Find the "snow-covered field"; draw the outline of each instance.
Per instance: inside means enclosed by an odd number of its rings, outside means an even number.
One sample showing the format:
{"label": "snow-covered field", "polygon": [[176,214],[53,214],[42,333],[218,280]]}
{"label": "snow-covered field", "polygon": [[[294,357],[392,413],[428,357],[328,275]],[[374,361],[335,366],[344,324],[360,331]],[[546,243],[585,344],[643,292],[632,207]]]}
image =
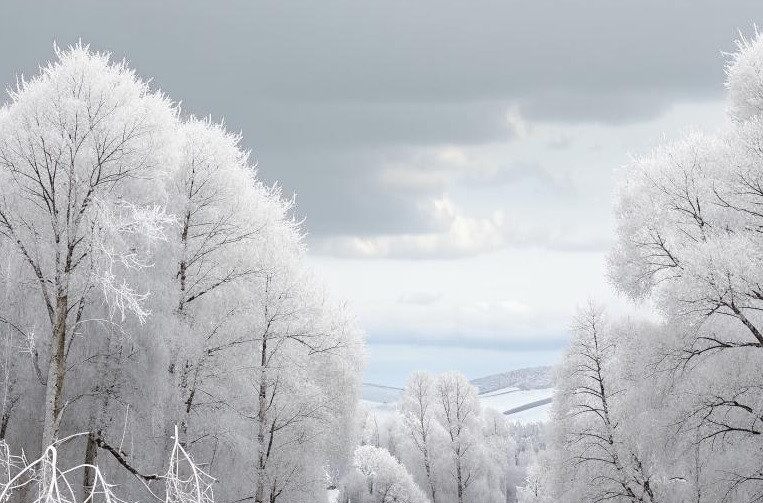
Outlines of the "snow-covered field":
{"label": "snow-covered field", "polygon": [[512,420],[520,423],[543,422],[549,421],[552,405],[549,401],[549,403],[524,410],[508,415],[506,416]]}
{"label": "snow-covered field", "polygon": [[520,389],[538,389],[549,388],[553,386],[553,367],[547,366],[534,367],[518,369],[502,373],[490,375],[472,380],[471,382],[479,389],[480,393],[485,393],[499,391],[506,388],[513,387]]}
{"label": "snow-covered field", "polygon": [[505,388],[481,395],[480,397],[483,406],[491,407],[502,412],[508,413],[512,411],[519,413],[521,409],[527,409],[534,408],[533,403],[537,407],[550,403],[551,398],[553,397],[554,389],[550,388],[527,390],[520,390],[516,388]]}
{"label": "snow-covered field", "polygon": [[481,402],[483,406],[492,408],[504,413],[509,419],[522,422],[548,421],[554,389],[550,388],[527,390],[520,390],[516,388],[503,388],[480,396]]}

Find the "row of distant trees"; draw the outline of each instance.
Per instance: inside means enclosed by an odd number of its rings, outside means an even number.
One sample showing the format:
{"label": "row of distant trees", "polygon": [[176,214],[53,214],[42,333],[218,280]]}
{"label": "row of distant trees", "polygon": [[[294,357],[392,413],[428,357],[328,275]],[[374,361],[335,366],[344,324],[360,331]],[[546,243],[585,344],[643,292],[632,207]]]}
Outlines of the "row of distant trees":
{"label": "row of distant trees", "polygon": [[547,453],[538,460],[519,500],[525,503],[608,502],[686,503],[751,502],[763,498],[763,198],[763,37],[741,41],[727,68],[728,122],[714,134],[690,134],[637,160],[625,171],[617,208],[618,238],[611,256],[610,273],[614,284],[632,299],[648,301],[659,314],[659,322],[640,322],[608,318],[600,307],[590,306],[580,313],[559,377],[559,386]]}
{"label": "row of distant trees", "polygon": [[[131,500],[139,499],[144,483],[151,487],[173,445],[176,426],[179,444],[217,480],[215,490],[220,500],[312,502],[325,499],[326,471],[341,470],[352,452],[362,345],[361,333],[342,305],[332,301],[304,264],[302,234],[278,188],[259,183],[238,138],[221,125],[184,114],[166,96],[152,90],[125,65],[80,45],[57,53],[57,60],[42,68],[38,76],[20,83],[0,112],[0,438],[34,458],[55,443],[60,464],[105,467]],[[96,471],[84,469],[83,492],[94,485]],[[88,434],[59,441],[81,431]]]}

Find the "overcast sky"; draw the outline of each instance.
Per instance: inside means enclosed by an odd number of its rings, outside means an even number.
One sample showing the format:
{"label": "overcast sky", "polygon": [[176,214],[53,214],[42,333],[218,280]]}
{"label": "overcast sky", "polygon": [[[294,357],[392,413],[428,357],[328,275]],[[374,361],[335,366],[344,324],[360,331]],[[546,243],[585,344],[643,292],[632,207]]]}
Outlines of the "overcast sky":
{"label": "overcast sky", "polygon": [[592,297],[623,311],[629,307],[610,290],[604,275],[606,255],[613,236],[612,204],[617,172],[630,158],[690,128],[713,130],[724,120],[724,52],[732,51],[739,32],[750,35],[763,20],[763,7],[753,0],[511,1],[378,0],[374,1],[95,1],[4,1],[0,37],[0,81],[13,85],[18,74],[34,74],[39,63],[52,58],[54,41],[63,47],[80,39],[95,49],[111,51],[192,113],[224,120],[230,129],[241,132],[264,181],[281,183],[286,194],[296,194],[298,217],[304,216],[311,261],[338,296],[348,298],[369,338],[368,382],[401,385],[411,369],[458,369],[473,377],[530,365],[556,363],[563,349],[574,307]]}

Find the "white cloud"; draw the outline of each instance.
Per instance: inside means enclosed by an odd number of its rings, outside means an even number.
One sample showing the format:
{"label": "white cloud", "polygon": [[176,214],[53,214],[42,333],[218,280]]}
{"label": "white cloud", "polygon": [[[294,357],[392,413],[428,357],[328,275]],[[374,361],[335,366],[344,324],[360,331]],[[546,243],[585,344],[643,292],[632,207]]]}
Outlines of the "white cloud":
{"label": "white cloud", "polygon": [[366,237],[354,236],[325,238],[312,251],[319,253],[350,257],[379,258],[454,258],[471,256],[499,249],[506,245],[506,237],[508,230],[506,220],[502,212],[497,211],[487,217],[476,217],[465,215],[447,196],[430,201],[429,211],[433,220],[443,227],[445,231],[416,234],[401,234]]}
{"label": "white cloud", "polygon": [[513,105],[508,107],[504,116],[508,127],[518,138],[525,138],[532,134],[532,127],[523,117],[520,111],[520,107],[516,105]]}
{"label": "white cloud", "polygon": [[491,147],[480,146],[476,147],[448,145],[413,149],[400,158],[385,162],[378,169],[374,179],[381,185],[389,190],[400,190],[408,192],[439,193],[446,192],[454,186],[463,185],[474,187],[504,185],[532,180],[555,192],[561,187],[569,191],[569,182],[567,173],[560,171],[552,172],[539,163],[517,160],[515,156],[507,155],[506,149],[514,145],[513,140],[505,143],[496,144]]}
{"label": "white cloud", "polygon": [[551,250],[580,251],[606,250],[610,242],[598,230],[577,226],[571,226],[564,222],[547,222],[542,225],[520,222],[519,218],[509,218],[502,210],[496,210],[485,216],[468,215],[447,196],[430,200],[427,212],[437,228],[443,228],[439,232],[392,234],[373,236],[342,236],[319,239],[310,250],[314,253],[349,258],[378,259],[382,258],[405,259],[455,259],[480,255],[509,247],[525,247],[540,246]]}

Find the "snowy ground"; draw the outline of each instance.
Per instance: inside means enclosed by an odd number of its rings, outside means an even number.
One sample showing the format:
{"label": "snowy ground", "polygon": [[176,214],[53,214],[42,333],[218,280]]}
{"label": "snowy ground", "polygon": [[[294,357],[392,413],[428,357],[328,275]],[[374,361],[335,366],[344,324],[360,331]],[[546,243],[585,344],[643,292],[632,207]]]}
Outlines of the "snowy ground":
{"label": "snowy ground", "polygon": [[550,388],[527,390],[520,390],[516,388],[506,388],[481,395],[480,396],[481,401],[484,406],[491,407],[502,412],[509,412],[522,407],[529,408],[528,405],[543,401],[547,402],[553,397],[554,389]]}
{"label": "snowy ground", "polygon": [[552,406],[551,402],[546,404],[538,406],[525,410],[508,415],[506,416],[512,420],[520,423],[543,422],[547,422],[549,419]]}
{"label": "snowy ground", "polygon": [[520,390],[516,388],[503,388],[480,396],[483,406],[490,407],[506,414],[509,419],[521,422],[546,421],[551,408],[551,401],[553,397],[554,389],[550,388],[527,390]]}

